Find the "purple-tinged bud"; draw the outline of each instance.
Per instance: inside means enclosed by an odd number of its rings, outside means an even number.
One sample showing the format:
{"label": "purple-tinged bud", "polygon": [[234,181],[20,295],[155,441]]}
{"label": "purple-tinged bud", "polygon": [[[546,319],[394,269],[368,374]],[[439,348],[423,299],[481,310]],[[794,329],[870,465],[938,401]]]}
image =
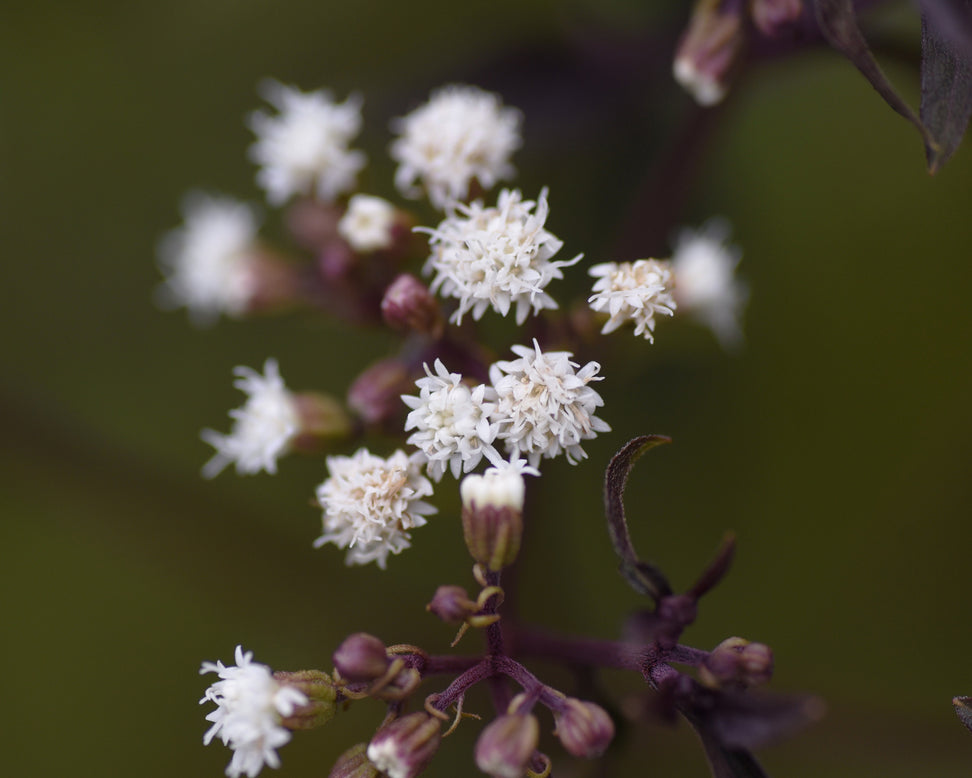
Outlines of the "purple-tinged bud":
{"label": "purple-tinged bud", "polygon": [[431,602],[426,606],[426,610],[447,623],[456,623],[463,622],[479,610],[478,604],[470,599],[465,589],[456,585],[442,585],[437,589]]}
{"label": "purple-tinged bud", "polygon": [[764,35],[771,37],[778,36],[799,19],[803,12],[803,0],[751,0],[750,7],[751,16],[754,24]]}
{"label": "purple-tinged bud", "polygon": [[439,304],[424,283],[409,274],[400,274],[387,289],[381,303],[381,309],[384,320],[390,326],[399,330],[412,331],[437,337],[441,335],[444,326],[444,322]]}
{"label": "purple-tinged bud", "polygon": [[351,421],[343,406],[332,396],[311,392],[294,393],[292,397],[298,420],[298,429],[291,445],[294,450],[306,452],[317,452],[324,442],[345,437],[351,432]]}
{"label": "purple-tinged bud", "polygon": [[431,760],[439,746],[441,738],[441,722],[424,712],[415,712],[394,720],[380,729],[372,739],[367,748],[367,756],[379,771],[391,778],[412,778],[422,772]]}
{"label": "purple-tinged bud", "polygon": [[245,304],[246,314],[263,314],[277,312],[290,308],[301,301],[301,282],[297,265],[258,245],[253,249],[246,267],[246,286],[248,294]]}
{"label": "purple-tinged bud", "polygon": [[355,633],[344,640],[334,653],[332,657],[335,667],[342,677],[353,682],[368,682],[383,676],[388,669],[390,662],[385,644],[376,637],[365,633]]}
{"label": "purple-tinged bud", "polygon": [[563,709],[554,711],[556,727],[554,734],[559,738],[564,748],[573,756],[587,758],[596,758],[606,750],[614,736],[615,730],[612,720],[605,710],[596,704],[573,698],[566,698]]}
{"label": "purple-tinged bud", "polygon": [[514,563],[519,550],[523,531],[522,513],[524,501],[525,486],[523,477],[515,467],[491,468],[483,475],[469,475],[464,478],[460,486],[462,501],[462,520],[464,536],[467,547],[474,560],[495,572]]}
{"label": "purple-tinged bud", "polygon": [[331,770],[328,778],[377,778],[378,770],[368,758],[367,753],[368,744],[361,743],[352,747],[339,756]]}
{"label": "purple-tinged bud", "polygon": [[494,778],[521,778],[525,775],[539,740],[539,723],[532,714],[505,714],[498,717],[482,731],[475,747],[475,759],[478,769]]}
{"label": "purple-tinged bud", "polygon": [[739,637],[732,637],[723,641],[704,659],[699,669],[699,679],[703,684],[712,688],[722,688],[727,687],[746,688],[767,682],[772,677],[773,657],[771,649],[764,644],[751,642]]}
{"label": "purple-tinged bud", "polygon": [[352,383],[348,390],[347,399],[348,406],[359,415],[367,425],[378,425],[404,416],[404,408],[400,395],[414,389],[414,383],[410,380],[407,368],[399,359],[390,358],[376,362],[364,370]]}
{"label": "purple-tinged bud", "polygon": [[698,0],[688,27],[679,44],[673,64],[673,74],[676,81],[702,106],[715,105],[723,99],[735,70],[741,62],[746,36],[745,28],[738,10],[721,10],[719,0]]}
{"label": "purple-tinged bud", "polygon": [[285,218],[287,228],[297,244],[314,252],[334,241],[337,235],[337,226],[342,214],[338,206],[309,198],[304,198],[294,202],[287,210]]}
{"label": "purple-tinged bud", "polygon": [[332,719],[337,710],[337,692],[335,683],[331,676],[319,670],[304,670],[291,672],[279,671],[273,674],[274,680],[283,686],[291,687],[303,693],[307,701],[303,704],[295,706],[289,715],[281,717],[281,725],[291,730],[308,730],[324,725]]}

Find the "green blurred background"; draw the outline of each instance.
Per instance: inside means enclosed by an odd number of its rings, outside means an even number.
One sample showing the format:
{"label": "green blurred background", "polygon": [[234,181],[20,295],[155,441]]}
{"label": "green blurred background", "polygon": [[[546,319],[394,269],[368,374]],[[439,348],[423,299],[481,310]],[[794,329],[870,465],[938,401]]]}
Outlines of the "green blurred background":
{"label": "green blurred background", "polygon": [[[260,105],[254,87],[262,77],[365,96],[366,190],[393,197],[386,125],[444,82],[475,82],[525,111],[526,145],[515,158],[525,194],[551,186],[550,230],[591,261],[636,258],[612,254],[626,223],[667,207],[669,193],[644,189],[692,108],[668,77],[674,35],[687,13],[683,2],[452,2],[84,1],[7,6],[0,32],[0,212],[3,253],[1,594],[5,775],[219,776],[230,756],[220,744],[203,749],[202,660],[229,659],[239,641],[274,668],[325,667],[339,639],[358,629],[443,652],[453,634],[421,609],[438,583],[469,583],[453,497],[440,487],[445,510],[386,571],[345,568],[336,549],[312,550],[320,519],[308,500],[325,473],[322,459],[286,459],[277,477],[200,479],[208,451],[197,431],[228,426],[226,411],[240,402],[229,371],[276,356],[290,387],[342,393],[355,374],[394,345],[381,331],[349,335],[335,322],[307,315],[194,328],[181,313],[162,313],[153,303],[156,239],[179,222],[178,203],[185,190],[202,187],[258,201],[243,116]],[[600,517],[599,478],[612,451],[638,432],[670,433],[676,444],[648,456],[635,471],[628,500],[636,543],[684,588],[730,527],[739,535],[736,565],[724,584],[706,599],[686,642],[706,648],[735,633],[771,644],[777,656],[776,689],[815,691],[829,703],[825,721],[760,756],[779,776],[968,775],[972,769],[972,736],[954,719],[949,698],[972,691],[964,569],[968,560],[972,373],[969,369],[972,150],[966,145],[934,180],[924,172],[919,138],[837,54],[820,49],[751,69],[709,126],[707,143],[685,161],[683,222],[697,224],[716,212],[731,218],[751,291],[745,352],[726,357],[707,332],[688,323],[661,321],[655,347],[618,334],[604,345],[604,414],[615,430],[587,447],[591,460],[575,469],[554,461],[538,484],[522,572],[524,617],[555,629],[611,638],[639,600],[619,579]],[[641,729],[621,750],[613,775],[705,776],[702,752],[685,726]],[[322,730],[299,735],[282,752],[282,776],[325,776],[336,754],[369,734],[382,712],[366,701]],[[471,775],[472,723],[447,743],[429,775]],[[918,20],[900,7],[870,28],[914,52]],[[914,64],[889,62],[889,73],[915,102]],[[562,775],[591,775],[550,747]],[[637,678],[608,676],[618,693],[638,691]],[[579,272],[555,296],[589,283]],[[278,215],[269,214],[267,235],[280,235]]]}

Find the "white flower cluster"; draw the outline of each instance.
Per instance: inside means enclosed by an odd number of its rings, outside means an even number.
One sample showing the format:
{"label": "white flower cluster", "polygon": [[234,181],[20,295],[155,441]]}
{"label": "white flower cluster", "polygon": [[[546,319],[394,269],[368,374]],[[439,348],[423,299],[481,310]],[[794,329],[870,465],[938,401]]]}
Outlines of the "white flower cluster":
{"label": "white flower cluster", "polygon": [[375,562],[381,570],[386,568],[388,553],[397,554],[411,545],[409,530],[427,523],[426,516],[434,514],[437,509],[422,499],[433,493],[431,482],[420,473],[420,463],[399,450],[386,459],[375,456],[362,447],[352,457],[332,456],[327,458],[329,477],[317,488],[317,500],[323,510],[323,533],[314,543],[315,548],[330,543],[349,550],[346,559],[348,565]]}
{"label": "white flower cluster", "polygon": [[600,379],[598,364],[592,361],[578,371],[569,352],[543,352],[535,339],[533,348],[518,346],[511,348],[519,359],[494,363],[489,370],[491,385],[466,386],[458,373],[449,373],[441,361],[436,361],[436,377],[427,369],[428,377],[418,380],[419,396],[403,396],[403,401],[412,409],[406,421],[406,430],[417,429],[406,442],[419,448],[419,457],[427,463],[429,475],[439,481],[448,466],[456,477],[475,468],[484,456],[496,466],[503,462],[493,444],[502,440],[508,454],[525,455],[534,469],[542,458],[553,458],[564,452],[572,465],[586,456],[580,441],[595,438],[597,432],[609,431],[610,427],[593,413],[604,401],[588,383]]}
{"label": "white flower cluster", "polygon": [[667,262],[652,259],[618,263],[613,262],[600,264],[589,269],[589,274],[597,279],[588,302],[594,311],[608,313],[610,317],[602,329],[603,334],[614,331],[628,321],[635,322],[635,336],[642,335],[652,343],[656,314],[673,315],[676,305],[672,295],[672,272]]}
{"label": "white flower cluster", "polygon": [[512,178],[514,171],[509,158],[521,144],[520,129],[521,115],[515,108],[503,107],[498,96],[470,86],[452,85],[436,91],[427,103],[392,123],[392,129],[401,135],[390,147],[391,156],[400,164],[395,176],[395,184],[405,196],[416,198],[424,190],[433,205],[441,209],[468,197],[471,183],[475,180],[485,189],[489,189],[499,180]]}
{"label": "white flower cluster", "polygon": [[280,767],[280,761],[276,751],[291,739],[290,731],[281,724],[282,718],[291,715],[299,706],[307,704],[307,698],[300,690],[278,683],[267,666],[252,661],[252,652],[244,652],[241,646],[237,646],[235,653],[236,666],[226,666],[220,661],[203,663],[199,674],[217,673],[220,679],[207,689],[199,704],[211,702],[218,706],[205,717],[212,725],[203,738],[206,746],[217,736],[234,751],[225,774],[231,778],[244,774],[252,778],[257,775],[265,764],[273,768]]}
{"label": "white flower cluster", "polygon": [[185,222],[183,226],[169,232],[159,244],[160,266],[167,277],[160,289],[160,304],[173,307],[185,306],[193,320],[200,324],[210,323],[221,314],[238,315],[244,311],[254,291],[253,275],[251,269],[259,223],[254,208],[234,200],[193,191],[184,199],[182,209]]}
{"label": "white flower cluster", "polygon": [[265,362],[263,375],[245,366],[236,367],[233,372],[240,378],[233,384],[249,396],[243,407],[229,412],[234,421],[232,431],[228,436],[206,428],[201,434],[202,439],[216,448],[216,452],[203,469],[203,475],[208,478],[216,477],[229,463],[234,463],[238,474],[254,474],[263,470],[272,474],[276,472],[277,459],[287,452],[300,427],[300,421],[293,395],[285,388],[276,360],[270,358]]}
{"label": "white flower cluster", "polygon": [[459,325],[464,314],[470,312],[477,321],[490,306],[504,317],[515,304],[517,324],[522,324],[530,312],[557,308],[557,304],[544,290],[551,280],[564,278],[560,268],[578,263],[582,254],[567,261],[550,261],[564,243],[543,227],[549,212],[547,190],[543,188],[536,202],[523,200],[519,190],[501,190],[496,207],[484,207],[481,201],[459,205],[436,229],[418,228],[430,235],[431,254],[424,269],[425,274],[434,274],[431,290],[459,300],[459,306],[450,319]]}
{"label": "white flower cluster", "polygon": [[334,102],[329,92],[324,90],[307,93],[271,80],[260,85],[263,97],[280,112],[276,116],[259,111],[250,115],[249,124],[257,139],[250,149],[250,157],[261,167],[257,175],[257,183],[264,189],[271,204],[280,205],[295,195],[312,195],[328,202],[354,188],[358,172],[364,167],[366,160],[363,152],[349,149],[350,141],[358,134],[361,124],[361,99],[353,95],[340,105]]}
{"label": "white flower cluster", "polygon": [[355,251],[366,253],[386,248],[392,244],[396,212],[394,206],[383,198],[361,194],[356,194],[350,198],[347,209],[337,226],[338,232]]}

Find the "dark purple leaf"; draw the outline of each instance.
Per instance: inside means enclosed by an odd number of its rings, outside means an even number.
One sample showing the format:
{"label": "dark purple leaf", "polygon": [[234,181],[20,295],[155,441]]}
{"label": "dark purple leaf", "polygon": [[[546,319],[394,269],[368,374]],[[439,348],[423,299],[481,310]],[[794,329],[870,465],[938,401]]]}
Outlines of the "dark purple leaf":
{"label": "dark purple leaf", "polygon": [[683,715],[696,731],[703,745],[714,778],[768,778],[768,774],[764,771],[751,753],[744,749],[730,748],[724,745],[706,723],[693,714],[683,711]]}
{"label": "dark purple leaf", "polygon": [[735,545],[735,536],[730,532],[724,539],[723,543],[714,559],[687,593],[695,599],[698,599],[713,588],[725,575],[728,571],[734,555]]}
{"label": "dark purple leaf", "polygon": [[926,0],[922,7],[921,105],[920,110],[921,120],[935,140],[934,146],[926,149],[929,171],[934,174],[957,148],[966,130],[972,110],[972,45],[955,30],[972,29],[972,0]]}
{"label": "dark purple leaf", "polygon": [[671,587],[664,575],[654,566],[639,559],[633,547],[629,532],[623,504],[623,495],[629,473],[638,457],[647,450],[658,445],[671,442],[670,438],[657,435],[647,435],[630,440],[611,460],[605,474],[604,501],[610,539],[615,551],[620,558],[620,571],[632,588],[657,600],[672,593]]}
{"label": "dark purple leaf", "polygon": [[853,0],[815,0],[816,19],[822,34],[833,47],[848,57],[890,107],[914,125],[922,135],[928,157],[932,159],[938,145],[927,128],[895,90],[880,68],[871,52],[863,35],[858,27],[854,10]]}
{"label": "dark purple leaf", "polygon": [[957,715],[962,723],[972,732],[972,697],[955,697],[952,701],[953,706]]}
{"label": "dark purple leaf", "polygon": [[709,714],[707,723],[725,747],[757,749],[788,736],[820,719],[824,712],[824,705],[818,698],[807,695],[780,695],[726,691],[718,693],[717,703]]}

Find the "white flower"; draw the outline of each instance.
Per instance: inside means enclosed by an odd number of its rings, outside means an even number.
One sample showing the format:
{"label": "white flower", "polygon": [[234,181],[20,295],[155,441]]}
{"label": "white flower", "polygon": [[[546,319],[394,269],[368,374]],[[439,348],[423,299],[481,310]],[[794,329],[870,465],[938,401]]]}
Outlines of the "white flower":
{"label": "white flower", "polygon": [[410,546],[410,529],[426,524],[426,516],[435,513],[436,509],[421,499],[432,494],[432,483],[420,473],[420,462],[399,450],[386,459],[375,456],[362,447],[352,457],[334,456],[326,458],[330,477],[317,488],[317,499],[323,510],[323,534],[313,543],[316,548],[330,542],[348,550],[346,564],[365,564],[374,560],[381,569],[385,569],[388,553],[397,554]]}
{"label": "white flower", "polygon": [[568,261],[550,261],[564,244],[543,227],[548,214],[547,190],[543,188],[537,201],[524,201],[519,190],[501,190],[496,207],[485,208],[480,200],[468,205],[460,204],[436,229],[418,228],[430,235],[431,254],[424,269],[425,274],[436,273],[430,289],[459,300],[459,306],[450,319],[458,324],[465,313],[470,312],[477,321],[490,306],[504,317],[515,303],[517,324],[522,324],[530,312],[556,308],[557,304],[544,290],[551,280],[564,278],[560,268],[574,264],[582,258],[581,254]]}
{"label": "white flower", "polygon": [[415,381],[420,391],[419,397],[403,395],[402,399],[411,410],[406,420],[405,430],[417,429],[406,442],[417,447],[427,462],[427,472],[434,481],[440,481],[448,467],[457,479],[461,472],[469,472],[477,466],[484,455],[491,461],[501,461],[499,456],[492,444],[499,430],[499,422],[490,422],[490,415],[495,409],[493,388],[483,385],[471,388],[462,382],[462,375],[449,372],[438,358],[434,363],[436,375],[425,364],[426,377]]}
{"label": "white flower", "polygon": [[234,419],[232,432],[228,436],[206,428],[201,434],[202,439],[217,449],[216,453],[203,468],[204,477],[213,478],[231,462],[235,462],[237,474],[254,474],[263,470],[272,474],[276,472],[276,460],[285,454],[299,429],[300,421],[293,395],[285,387],[275,360],[269,358],[264,365],[265,376],[243,365],[233,371],[239,378],[233,385],[249,396],[243,408],[231,410],[229,415]]}
{"label": "white flower", "polygon": [[631,319],[635,324],[635,335],[642,335],[652,343],[656,314],[673,315],[676,305],[672,295],[672,274],[668,263],[652,259],[618,263],[612,262],[595,265],[589,269],[589,274],[598,279],[593,286],[594,294],[587,300],[594,311],[609,313],[610,317],[602,329],[602,333],[610,333]]}
{"label": "white flower", "polygon": [[480,506],[507,507],[522,512],[525,494],[525,483],[523,475],[528,474],[538,477],[540,473],[536,468],[528,466],[525,460],[515,458],[510,461],[502,461],[486,470],[482,475],[471,474],[465,477],[460,485],[460,494],[464,506],[469,507],[473,504]]}
{"label": "white flower", "polygon": [[204,737],[204,744],[208,745],[216,735],[235,752],[225,774],[231,778],[245,774],[251,778],[259,773],[264,764],[277,769],[281,764],[276,750],[291,740],[290,732],[281,724],[282,718],[291,715],[298,706],[307,704],[308,700],[300,690],[278,683],[267,666],[252,661],[252,652],[243,652],[242,646],[237,646],[235,653],[236,665],[227,667],[221,662],[203,662],[200,674],[216,672],[221,680],[213,683],[206,691],[200,703],[212,702],[219,706],[205,717],[213,724]]}
{"label": "white flower", "polygon": [[280,205],[295,194],[312,195],[328,202],[354,188],[357,174],[366,163],[364,152],[348,149],[351,140],[359,131],[361,123],[361,99],[353,95],[341,104],[334,103],[330,92],[323,90],[307,93],[271,80],[261,84],[260,89],[265,99],[280,111],[276,116],[258,111],[249,116],[249,126],[258,138],[249,151],[251,159],[262,167],[257,173],[257,183],[264,189],[271,204]]}
{"label": "white flower", "polygon": [[252,270],[252,260],[259,223],[256,214],[250,206],[231,199],[194,192],[186,196],[182,206],[185,225],[168,233],[160,243],[158,250],[161,268],[167,277],[159,291],[160,304],[169,307],[185,306],[193,320],[200,324],[210,323],[221,314],[238,315],[244,311],[254,292],[255,279]]}
{"label": "white flower", "polygon": [[671,262],[675,280],[675,297],[680,307],[710,327],[725,348],[738,345],[743,335],[740,323],[741,310],[748,296],[747,288],[733,276],[742,252],[737,246],[727,245],[730,229],[728,222],[721,219],[712,219],[696,231],[687,229],[680,233]]}
{"label": "white flower", "polygon": [[484,189],[490,189],[498,180],[511,179],[515,171],[509,160],[511,155],[521,144],[520,129],[521,115],[518,110],[502,106],[499,96],[468,86],[451,85],[436,91],[428,102],[406,116],[393,121],[391,129],[402,136],[393,142],[390,151],[392,158],[400,164],[395,176],[395,184],[404,195],[413,198],[420,196],[419,182],[434,206],[443,210],[450,203],[468,198],[471,181],[475,178]]}
{"label": "white flower", "polygon": [[593,413],[603,403],[601,396],[588,385],[590,381],[601,380],[599,363],[591,362],[576,372],[578,365],[570,360],[570,352],[542,352],[536,340],[533,348],[515,346],[511,349],[521,358],[510,361],[500,361],[490,366],[490,378],[497,395],[497,409],[493,417],[503,425],[499,435],[510,453],[520,452],[526,455],[531,466],[536,467],[541,458],[553,458],[564,450],[571,465],[586,457],[579,441],[596,438],[596,433],[609,431],[610,427]]}
{"label": "white flower", "polygon": [[356,252],[370,252],[389,247],[392,243],[396,212],[394,206],[382,198],[360,194],[350,197],[347,210],[338,223],[338,232]]}

